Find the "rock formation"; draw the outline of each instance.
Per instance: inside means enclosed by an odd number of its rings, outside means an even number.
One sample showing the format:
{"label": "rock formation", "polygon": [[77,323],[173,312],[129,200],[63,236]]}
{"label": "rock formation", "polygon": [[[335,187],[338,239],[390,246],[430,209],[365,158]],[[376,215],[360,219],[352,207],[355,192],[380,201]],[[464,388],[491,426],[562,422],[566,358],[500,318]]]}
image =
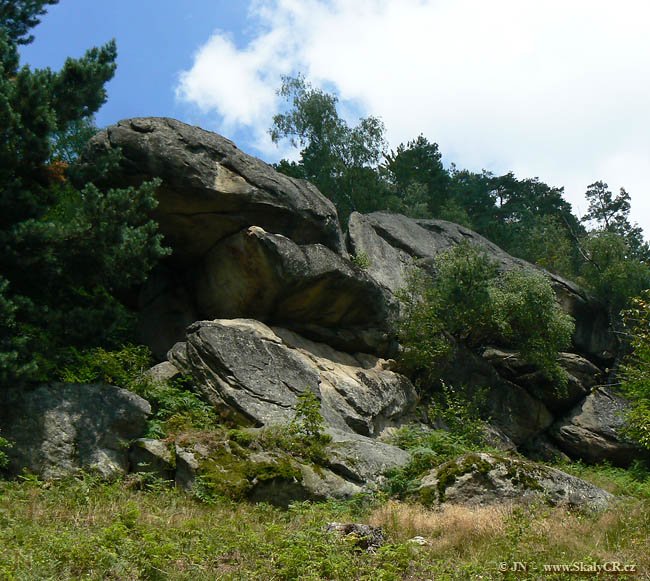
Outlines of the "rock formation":
{"label": "rock formation", "polygon": [[611,494],[583,480],[556,469],[514,458],[500,457],[485,453],[467,454],[436,467],[422,481],[419,491],[420,496],[426,504],[439,504],[443,503],[481,505],[509,502],[543,501],[555,506],[563,506],[590,511],[603,511],[614,498]]}
{"label": "rock formation", "polygon": [[142,435],[146,427],[146,421],[151,411],[149,403],[131,392],[113,386],[55,383],[34,388],[12,388],[0,390],[0,428],[2,435],[11,441],[13,445],[8,451],[10,462],[8,469],[10,473],[18,474],[25,469],[44,478],[60,477],[82,469],[96,472],[108,478],[125,474],[129,468],[128,451],[130,441]]}
{"label": "rock formation", "polygon": [[[465,240],[482,247],[503,269],[536,268],[510,255],[473,231],[441,220],[418,220],[382,212],[350,216],[346,246],[334,206],[309,183],[282,175],[218,135],[170,119],[148,118],[122,121],[93,137],[84,158],[90,164],[109,151],[120,148],[124,158],[107,178],[110,186],[135,185],[154,178],[161,179],[154,216],[173,252],[139,290],[140,335],[162,363],[150,372],[151,379],[166,380],[181,372],[192,377],[200,394],[227,418],[248,429],[287,423],[294,417],[297,398],[308,389],[317,396],[332,441],[327,447],[327,463],[316,471],[309,463],[276,452],[239,450],[225,435],[219,442],[176,442],[172,448],[156,440],[138,439],[127,458],[122,442],[142,436],[148,405],[132,394],[107,386],[43,386],[34,391],[11,395],[0,413],[1,432],[20,443],[11,467],[25,466],[47,476],[93,466],[106,476],[142,468],[190,488],[203,479],[230,479],[250,497],[258,500],[345,497],[377,486],[386,470],[406,465],[409,454],[379,439],[382,434],[413,419],[418,397],[410,380],[397,372],[392,357],[397,351],[395,321],[399,308],[395,297],[414,263],[431,271],[437,254]],[[504,449],[536,450],[542,454],[563,453],[590,461],[630,462],[637,450],[620,437],[620,412],[626,402],[597,387],[616,347],[604,309],[575,284],[547,272],[562,307],[576,319],[573,352],[559,356],[570,377],[567,393],[558,393],[514,352],[497,345],[474,351],[459,347],[445,380],[472,390],[488,389],[487,408],[492,434]],[[544,471],[534,488],[556,497],[592,493],[566,476]],[[527,494],[516,481],[503,481],[504,462],[516,472],[524,465],[481,457],[491,484],[514,495]],[[445,497],[464,497],[475,476],[459,478]],[[439,489],[439,471],[423,483],[423,489]],[[226,453],[237,457],[237,470],[222,461]],[[367,269],[350,260],[349,254],[367,258]],[[602,504],[607,499],[595,493],[592,504]]]}

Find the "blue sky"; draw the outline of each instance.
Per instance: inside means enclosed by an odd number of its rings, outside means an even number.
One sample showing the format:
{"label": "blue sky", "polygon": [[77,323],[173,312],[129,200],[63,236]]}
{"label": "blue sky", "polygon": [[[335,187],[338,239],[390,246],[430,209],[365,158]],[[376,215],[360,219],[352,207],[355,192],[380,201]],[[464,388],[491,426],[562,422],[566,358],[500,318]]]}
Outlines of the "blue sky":
{"label": "blue sky", "polygon": [[245,43],[247,3],[231,0],[61,0],[59,4],[52,6],[34,31],[35,41],[22,49],[23,62],[35,67],[59,68],[67,57],[80,57],[87,49],[115,38],[118,46],[118,65],[115,77],[108,85],[108,101],[96,117],[99,125],[104,126],[128,117],[143,116],[170,116],[197,123],[207,120],[192,106],[175,98],[175,89],[181,70],[191,67],[194,53],[206,39],[217,30],[227,32],[236,43]]}
{"label": "blue sky", "polygon": [[110,99],[97,116],[99,126],[132,116],[170,116],[225,134],[245,150],[270,162],[292,153],[271,143],[267,131],[282,104],[275,93],[284,74],[304,73],[313,84],[336,91],[351,120],[360,115],[377,115],[384,121],[391,148],[422,133],[439,144],[445,162],[476,171],[515,172],[518,177],[537,177],[553,186],[565,186],[566,196],[579,216],[587,211],[584,192],[593,181],[604,180],[615,193],[624,186],[632,198],[632,217],[650,233],[650,115],[647,108],[650,101],[650,4],[645,0],[544,0],[298,0],[60,0],[35,31],[36,41],[23,49],[24,63],[59,68],[66,56],[80,56],[88,48],[116,38],[119,50],[117,75],[108,87]]}

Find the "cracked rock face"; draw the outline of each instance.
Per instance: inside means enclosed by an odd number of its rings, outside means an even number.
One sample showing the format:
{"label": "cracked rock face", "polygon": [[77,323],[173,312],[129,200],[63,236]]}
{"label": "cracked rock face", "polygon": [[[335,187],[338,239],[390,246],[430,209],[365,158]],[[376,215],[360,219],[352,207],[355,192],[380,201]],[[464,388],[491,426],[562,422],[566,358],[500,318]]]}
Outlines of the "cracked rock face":
{"label": "cracked rock face", "polygon": [[136,118],[122,121],[102,131],[91,139],[84,156],[85,161],[91,163],[109,150],[120,148],[123,155],[119,170],[108,177],[111,186],[136,185],[153,178],[162,178],[162,184],[157,193],[159,203],[155,216],[178,262],[193,261],[203,256],[216,242],[254,224],[270,231],[288,236],[300,244],[320,243],[338,253],[345,255],[343,240],[334,205],[308,182],[284,176],[260,160],[242,152],[230,141],[217,134],[167,118]]}
{"label": "cracked rock face", "polygon": [[213,247],[198,270],[196,295],[199,312],[206,318],[235,318],[246,317],[289,328],[311,338],[350,352],[360,351],[364,352],[385,353],[390,351],[395,310],[390,294],[370,276],[347,260],[321,244],[299,245],[285,236],[269,233],[258,227],[251,227],[224,240]]}
{"label": "cracked rock face", "polygon": [[408,379],[388,369],[389,365],[385,360],[368,355],[351,355],[337,351],[326,345],[310,341],[284,329],[272,329],[257,321],[241,319],[197,322],[188,329],[187,341],[174,347],[169,354],[169,359],[178,369],[193,375],[207,399],[217,408],[253,425],[285,424],[293,419],[298,396],[307,390],[312,390],[321,399],[321,412],[328,426],[344,431],[377,437],[384,429],[406,421],[416,402],[415,389]]}
{"label": "cracked rock face", "polygon": [[604,387],[599,387],[592,392],[566,415],[552,426],[550,435],[560,449],[572,457],[579,458],[591,463],[607,461],[619,465],[626,466],[636,458],[641,457],[642,453],[638,446],[626,439],[622,434],[625,423],[625,416],[629,408],[629,403],[623,398]]}

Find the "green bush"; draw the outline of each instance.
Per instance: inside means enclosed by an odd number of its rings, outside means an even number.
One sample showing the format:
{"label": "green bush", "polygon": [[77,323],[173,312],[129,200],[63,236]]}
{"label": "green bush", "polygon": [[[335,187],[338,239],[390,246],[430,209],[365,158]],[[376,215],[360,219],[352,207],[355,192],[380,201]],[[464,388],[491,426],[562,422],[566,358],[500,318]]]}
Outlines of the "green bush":
{"label": "green bush", "polygon": [[539,368],[552,380],[561,385],[566,384],[567,378],[566,373],[557,362],[558,351],[569,347],[574,329],[573,319],[562,311],[556,301],[555,294],[548,280],[543,274],[530,270],[518,270],[504,273],[490,283],[490,307],[496,331],[495,338],[509,346],[516,348],[525,359]]}
{"label": "green bush", "polygon": [[190,378],[182,376],[169,381],[152,381],[146,374],[152,363],[152,357],[148,348],[144,346],[128,345],[117,351],[110,351],[100,348],[94,349],[84,352],[71,351],[68,365],[60,372],[61,381],[76,383],[107,383],[130,390],[147,400],[152,406],[153,413],[149,423],[147,436],[152,437],[163,437],[181,432],[187,429],[208,429],[217,423],[216,411],[191,390],[192,384]]}
{"label": "green bush", "polygon": [[5,467],[9,463],[9,459],[5,451],[6,449],[11,447],[12,445],[8,440],[0,436],[0,469]]}
{"label": "green bush", "polygon": [[327,462],[326,445],[331,441],[331,437],[324,432],[325,423],[320,410],[320,400],[311,390],[307,389],[298,398],[294,417],[288,425],[271,425],[260,432],[256,443],[264,449],[278,449],[303,458],[316,464],[323,465]]}
{"label": "green bush", "polygon": [[566,382],[566,375],[557,362],[557,352],[569,346],[574,327],[573,320],[560,309],[549,281],[543,274],[528,269],[499,273],[496,263],[477,247],[468,243],[463,243],[441,254],[436,260],[434,278],[420,271],[412,272],[406,289],[399,294],[403,314],[400,326],[400,339],[404,348],[402,362],[409,370],[422,372],[430,379],[437,377],[453,352],[454,345],[459,342],[471,348],[494,343],[517,349],[528,362],[536,366],[552,380],[561,385]]}
{"label": "green bush", "polygon": [[645,449],[650,449],[650,290],[646,290],[641,296],[632,300],[632,307],[624,313],[625,326],[628,331],[632,352],[627,358],[622,368],[622,389],[626,396],[630,399],[632,407],[627,417],[627,434],[642,445]]}
{"label": "green bush", "polygon": [[392,436],[391,443],[409,452],[412,457],[406,466],[389,471],[384,489],[389,495],[403,498],[415,492],[420,483],[420,479],[435,466],[471,451],[476,451],[485,448],[485,423],[480,417],[481,396],[470,398],[459,389],[455,389],[441,381],[441,390],[433,394],[428,412],[429,419],[433,425],[443,423],[446,429],[431,429],[420,426],[406,426],[399,429]]}

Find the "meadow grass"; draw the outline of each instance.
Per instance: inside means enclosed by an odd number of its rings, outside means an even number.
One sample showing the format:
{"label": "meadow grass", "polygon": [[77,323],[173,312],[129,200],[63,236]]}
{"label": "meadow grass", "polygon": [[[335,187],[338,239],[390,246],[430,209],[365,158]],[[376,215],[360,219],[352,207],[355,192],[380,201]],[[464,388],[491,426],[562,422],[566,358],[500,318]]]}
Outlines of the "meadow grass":
{"label": "meadow grass", "polygon": [[[429,510],[418,504],[377,497],[362,497],[344,502],[298,503],[285,510],[266,505],[217,499],[205,504],[188,494],[154,482],[144,490],[135,488],[129,479],[106,484],[86,475],[48,484],[32,478],[0,483],[0,580],[69,579],[182,579],[262,579],[266,581],[288,579],[416,579],[576,579],[575,573],[552,574],[543,571],[543,564],[602,563],[614,561],[636,566],[639,572],[635,579],[650,578],[650,502],[642,486],[624,488],[626,470],[577,467],[581,475],[611,489],[630,493],[602,514],[586,514],[542,505],[473,507],[451,506]],[[352,541],[324,531],[330,521],[361,522],[383,527],[387,543],[373,554],[360,549]],[[515,563],[524,564],[527,571],[500,571],[504,562],[511,569]],[[425,545],[418,545],[410,539],[423,536]]]}

